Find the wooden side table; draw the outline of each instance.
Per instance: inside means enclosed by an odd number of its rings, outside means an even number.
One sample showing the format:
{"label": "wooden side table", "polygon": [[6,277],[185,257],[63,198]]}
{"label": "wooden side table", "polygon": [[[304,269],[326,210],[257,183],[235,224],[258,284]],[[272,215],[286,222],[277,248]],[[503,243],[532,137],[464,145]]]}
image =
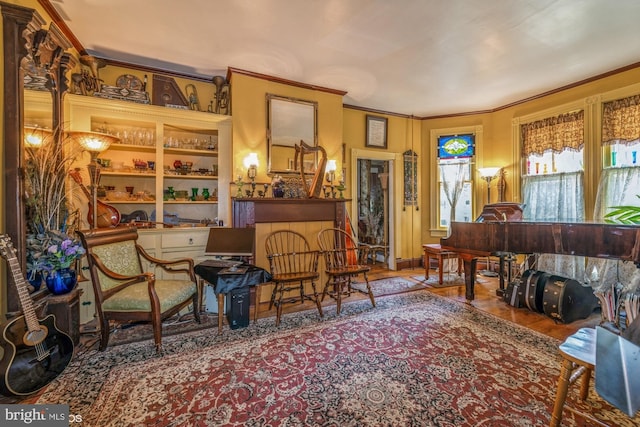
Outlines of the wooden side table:
{"label": "wooden side table", "polygon": [[443,261],[446,259],[458,259],[458,268],[457,272],[459,277],[461,275],[462,267],[462,260],[456,252],[448,251],[442,249],[440,244],[423,244],[424,255],[425,277],[426,281],[429,277],[430,258],[436,258],[438,263],[439,284],[443,285]]}
{"label": "wooden side table", "polygon": [[75,345],[79,344],[80,332],[79,326],[80,324],[80,296],[82,292],[80,288],[76,287],[70,293],[62,295],[50,295],[46,297],[47,312],[55,316],[57,327],[63,332],[69,335]]}

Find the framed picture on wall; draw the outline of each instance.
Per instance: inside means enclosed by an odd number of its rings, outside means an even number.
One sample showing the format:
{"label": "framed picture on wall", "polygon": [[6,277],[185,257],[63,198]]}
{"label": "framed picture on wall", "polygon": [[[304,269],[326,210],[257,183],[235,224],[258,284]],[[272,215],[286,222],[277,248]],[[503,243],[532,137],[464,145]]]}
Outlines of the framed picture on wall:
{"label": "framed picture on wall", "polygon": [[366,141],[365,143],[366,147],[387,148],[387,118],[378,116],[366,115]]}

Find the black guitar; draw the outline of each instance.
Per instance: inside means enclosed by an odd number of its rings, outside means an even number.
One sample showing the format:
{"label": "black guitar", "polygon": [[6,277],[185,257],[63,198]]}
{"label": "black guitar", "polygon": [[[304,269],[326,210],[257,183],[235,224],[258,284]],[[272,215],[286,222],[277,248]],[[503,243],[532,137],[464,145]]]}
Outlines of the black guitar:
{"label": "black guitar", "polygon": [[3,326],[0,344],[4,351],[0,363],[0,393],[14,396],[29,395],[43,388],[61,374],[68,365],[73,355],[74,349],[73,342],[69,336],[58,329],[53,315],[49,315],[40,320],[37,318],[33,304],[13,246],[9,236],[2,234],[0,238],[0,255],[6,259],[11,269],[12,275],[17,288],[23,315],[11,320]]}

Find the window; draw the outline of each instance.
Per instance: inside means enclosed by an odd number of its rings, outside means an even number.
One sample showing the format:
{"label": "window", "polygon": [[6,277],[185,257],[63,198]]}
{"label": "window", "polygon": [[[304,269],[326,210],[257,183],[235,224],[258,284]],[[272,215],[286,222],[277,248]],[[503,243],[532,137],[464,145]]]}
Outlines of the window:
{"label": "window", "polygon": [[584,221],[583,153],[584,145],[584,110],[560,115],[520,125],[524,170],[522,184],[524,211],[524,217],[531,221]]}
{"label": "window", "polygon": [[602,220],[608,212],[608,208],[613,206],[630,205],[636,206],[640,205],[640,200],[637,196],[640,192],[640,161],[638,157],[640,149],[640,95],[632,96],[604,103],[603,107],[602,136],[603,164],[604,169],[600,180],[594,215],[595,219]]}
{"label": "window", "polygon": [[[481,157],[483,150],[483,125],[430,129],[429,145],[431,154],[429,168],[429,185],[424,196],[433,201],[429,204],[430,228],[431,237],[441,237],[445,236],[452,221],[467,222],[473,221],[476,215],[475,208],[477,193],[474,182],[476,163],[476,157]],[[450,197],[457,195],[455,210],[451,208]]]}
{"label": "window", "polygon": [[472,220],[472,206],[471,199],[472,195],[471,168],[473,156],[475,152],[475,136],[471,134],[464,134],[460,135],[443,135],[438,137],[438,174],[439,197],[439,227],[447,229],[452,221],[468,222]]}

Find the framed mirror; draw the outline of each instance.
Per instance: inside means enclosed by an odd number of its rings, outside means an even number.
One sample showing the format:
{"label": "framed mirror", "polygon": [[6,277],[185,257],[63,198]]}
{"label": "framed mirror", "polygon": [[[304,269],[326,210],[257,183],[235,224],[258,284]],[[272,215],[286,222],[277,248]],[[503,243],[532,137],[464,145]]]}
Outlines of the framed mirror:
{"label": "framed mirror", "polygon": [[[266,98],[267,104],[267,140],[268,174],[292,174],[301,172],[299,166],[295,164],[295,146],[304,141],[308,146],[317,147],[318,143],[317,122],[317,102],[298,99],[271,94],[267,94]],[[306,155],[304,173],[314,174],[317,167],[317,154],[311,157]]]}

